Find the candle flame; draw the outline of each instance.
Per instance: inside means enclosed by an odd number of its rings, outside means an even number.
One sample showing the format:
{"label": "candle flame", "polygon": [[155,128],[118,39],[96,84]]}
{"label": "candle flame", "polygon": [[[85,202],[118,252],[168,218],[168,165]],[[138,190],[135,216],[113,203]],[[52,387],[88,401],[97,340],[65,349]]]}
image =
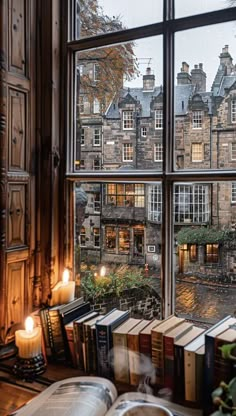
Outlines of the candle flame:
{"label": "candle flame", "polygon": [[25,322],[25,326],[26,332],[30,333],[32,332],[34,327],[34,323],[33,318],[29,316],[29,317],[26,318]]}
{"label": "candle flame", "polygon": [[64,269],[62,278],[63,284],[64,284],[68,283],[70,274],[69,275],[69,271],[68,269]]}
{"label": "candle flame", "polygon": [[106,272],[106,267],[104,266],[102,266],[100,272],[100,276],[103,277],[105,276]]}

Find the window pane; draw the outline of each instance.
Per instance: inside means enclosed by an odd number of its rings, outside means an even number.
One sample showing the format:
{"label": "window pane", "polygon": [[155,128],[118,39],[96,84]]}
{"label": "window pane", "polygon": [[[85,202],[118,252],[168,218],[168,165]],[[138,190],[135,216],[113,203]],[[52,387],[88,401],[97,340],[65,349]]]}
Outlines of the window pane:
{"label": "window pane", "polygon": [[91,36],[98,34],[118,31],[122,29],[131,28],[150,24],[162,21],[163,11],[162,13],[163,1],[159,0],[155,2],[152,0],[147,0],[144,7],[140,0],[121,0],[118,2],[115,0],[75,0],[77,4],[76,27],[76,38]]}
{"label": "window pane", "polygon": [[[235,138],[236,128],[236,74],[234,60],[236,55],[235,42],[235,23],[227,23],[180,32],[176,34],[176,70],[175,103],[175,164],[177,169],[231,169],[236,167],[236,142]],[[210,48],[202,48],[202,42],[207,44]]]}
{"label": "window pane", "polygon": [[159,302],[160,296],[161,228],[162,206],[161,183],[126,183],[122,184],[116,183],[76,183],[75,186],[75,262],[76,276],[80,275],[81,279],[85,279],[89,272],[99,273],[101,266],[106,266],[107,274],[121,270],[126,270],[126,274],[132,273],[136,276],[141,275],[144,279],[143,283],[148,283],[157,290]]}
{"label": "window pane", "polygon": [[229,314],[233,314],[235,290],[232,286],[232,282],[236,281],[236,206],[231,201],[231,195],[234,191],[234,183],[228,182],[190,183],[186,184],[174,183],[174,236],[175,240],[174,251],[174,257],[176,268],[176,312],[185,313],[194,318],[204,318],[212,322]]}
{"label": "window pane", "polygon": [[182,0],[175,0],[175,14],[177,18],[182,17],[199,14],[200,13],[204,13],[216,10],[225,9],[223,8],[231,7],[235,6],[235,2],[230,0],[200,0],[196,1]]}
{"label": "window pane", "polygon": [[[70,149],[74,155],[74,167],[76,171],[81,169],[90,170],[134,169],[141,170],[146,169],[161,170],[163,158],[162,142],[163,128],[163,110],[161,37],[155,37],[131,43],[77,53],[76,58],[76,80],[77,86],[76,109],[76,133],[74,149]],[[84,160],[84,165],[80,163]],[[83,70],[81,75],[81,66]]]}

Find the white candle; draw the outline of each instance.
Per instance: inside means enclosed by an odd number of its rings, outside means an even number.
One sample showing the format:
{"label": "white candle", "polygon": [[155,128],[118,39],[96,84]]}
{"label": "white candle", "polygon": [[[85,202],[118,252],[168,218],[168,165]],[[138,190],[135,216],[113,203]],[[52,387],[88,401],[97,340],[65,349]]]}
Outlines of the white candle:
{"label": "white candle", "polygon": [[51,294],[50,306],[52,306],[59,305],[60,303],[60,288],[62,285],[62,281],[58,282],[53,288]]}
{"label": "white candle", "polygon": [[18,348],[18,354],[20,358],[28,359],[37,356],[41,354],[42,332],[41,328],[39,327],[33,328],[34,322],[32,317],[28,317],[25,322],[25,330],[17,330],[15,333],[15,341],[16,345]]}
{"label": "white candle", "polygon": [[59,298],[60,304],[65,304],[70,302],[74,300],[75,294],[75,281],[69,281],[69,270],[67,269],[65,269],[63,273],[62,283],[59,289]]}

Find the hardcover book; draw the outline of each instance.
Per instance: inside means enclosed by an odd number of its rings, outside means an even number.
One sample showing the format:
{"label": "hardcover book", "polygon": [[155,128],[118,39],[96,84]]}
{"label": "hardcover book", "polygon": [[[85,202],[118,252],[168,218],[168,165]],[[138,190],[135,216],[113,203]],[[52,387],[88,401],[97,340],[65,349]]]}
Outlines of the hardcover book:
{"label": "hardcover book", "polygon": [[76,365],[79,369],[84,371],[85,367],[84,361],[85,355],[85,337],[84,328],[83,324],[87,321],[88,321],[98,316],[98,312],[92,311],[93,312],[90,311],[80,317],[80,318],[73,321],[74,335],[75,354],[76,356]]}
{"label": "hardcover book", "polygon": [[103,315],[99,315],[94,318],[88,321],[84,322],[83,327],[84,325],[85,347],[85,356],[84,358],[85,372],[89,374],[95,374],[97,370],[97,358],[96,337],[96,329],[95,325],[98,320],[103,318],[105,316]]}
{"label": "hardcover book", "polygon": [[117,309],[113,309],[100,320],[95,323],[96,331],[97,358],[97,363],[98,375],[109,378],[113,376],[113,371],[111,363],[111,351],[113,347],[113,338],[112,334],[113,330],[129,318],[130,311],[122,311]]}
{"label": "hardcover book", "polygon": [[179,318],[175,316],[170,316],[161,323],[151,330],[152,350],[152,362],[156,371],[156,382],[158,386],[164,386],[164,351],[163,336],[169,331],[177,326],[181,324],[185,321],[183,318]]}
{"label": "hardcover book", "polygon": [[145,371],[150,371],[149,367],[148,369],[144,368],[146,363],[142,363],[142,358],[144,358],[140,355],[139,346],[139,335],[142,330],[148,325],[150,321],[146,320],[141,320],[134,328],[129,331],[127,340],[128,344],[128,357],[130,376],[130,384],[135,386],[140,384],[141,377]]}
{"label": "hardcover book", "polygon": [[233,370],[233,361],[222,357],[221,347],[226,344],[231,344],[236,342],[236,326],[230,326],[227,330],[215,337],[214,354],[214,388],[218,387],[221,381],[228,383],[234,377]]}
{"label": "hardcover book", "polygon": [[173,388],[173,400],[178,403],[184,404],[185,398],[185,390],[184,367],[184,348],[192,341],[204,332],[204,329],[193,326],[190,331],[185,334],[175,341],[174,346],[174,378],[175,382]]}
{"label": "hardcover book", "polygon": [[157,319],[153,319],[140,333],[139,338],[139,347],[140,353],[145,354],[146,356],[151,358],[152,352],[151,337],[151,333],[152,329],[163,322],[163,321]]}
{"label": "hardcover book", "polygon": [[183,323],[179,325],[173,329],[164,334],[164,342],[163,340],[164,346],[164,386],[170,388],[173,392],[174,384],[174,344],[179,338],[187,333],[192,329],[193,325],[187,322],[183,322]]}
{"label": "hardcover book", "polygon": [[48,309],[41,310],[42,324],[44,327],[44,332],[46,335],[45,339],[47,339],[47,351],[51,360],[61,360],[63,361],[72,359],[71,358],[68,342],[65,329],[65,325],[70,322],[89,311],[90,309],[90,302],[84,302],[83,298],[79,298],[65,305],[58,305]]}
{"label": "hardcover book", "polygon": [[204,414],[208,415],[214,410],[213,407],[211,394],[214,388],[214,380],[215,374],[214,363],[215,337],[216,337],[227,329],[232,325],[236,323],[236,319],[230,316],[226,316],[226,317],[219,321],[211,328],[205,333],[205,352],[204,375]]}
{"label": "hardcover book", "polygon": [[116,328],[113,332],[113,357],[114,377],[117,382],[130,383],[129,370],[128,344],[128,332],[133,329],[136,325],[140,323],[141,319],[130,318],[125,322]]}

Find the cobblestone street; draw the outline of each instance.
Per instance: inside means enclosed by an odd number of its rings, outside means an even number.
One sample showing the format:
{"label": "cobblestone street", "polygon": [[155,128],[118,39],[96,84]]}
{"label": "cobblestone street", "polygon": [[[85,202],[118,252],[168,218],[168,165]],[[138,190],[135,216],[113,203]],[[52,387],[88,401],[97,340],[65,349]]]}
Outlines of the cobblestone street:
{"label": "cobblestone street", "polygon": [[[196,318],[202,318],[207,321],[213,322],[229,314],[234,314],[236,307],[236,285],[230,286],[222,286],[200,283],[195,281],[191,282],[189,278],[189,281],[183,280],[177,280],[176,285],[176,313],[187,314],[191,317]],[[155,286],[160,295],[160,279],[156,279]]]}

